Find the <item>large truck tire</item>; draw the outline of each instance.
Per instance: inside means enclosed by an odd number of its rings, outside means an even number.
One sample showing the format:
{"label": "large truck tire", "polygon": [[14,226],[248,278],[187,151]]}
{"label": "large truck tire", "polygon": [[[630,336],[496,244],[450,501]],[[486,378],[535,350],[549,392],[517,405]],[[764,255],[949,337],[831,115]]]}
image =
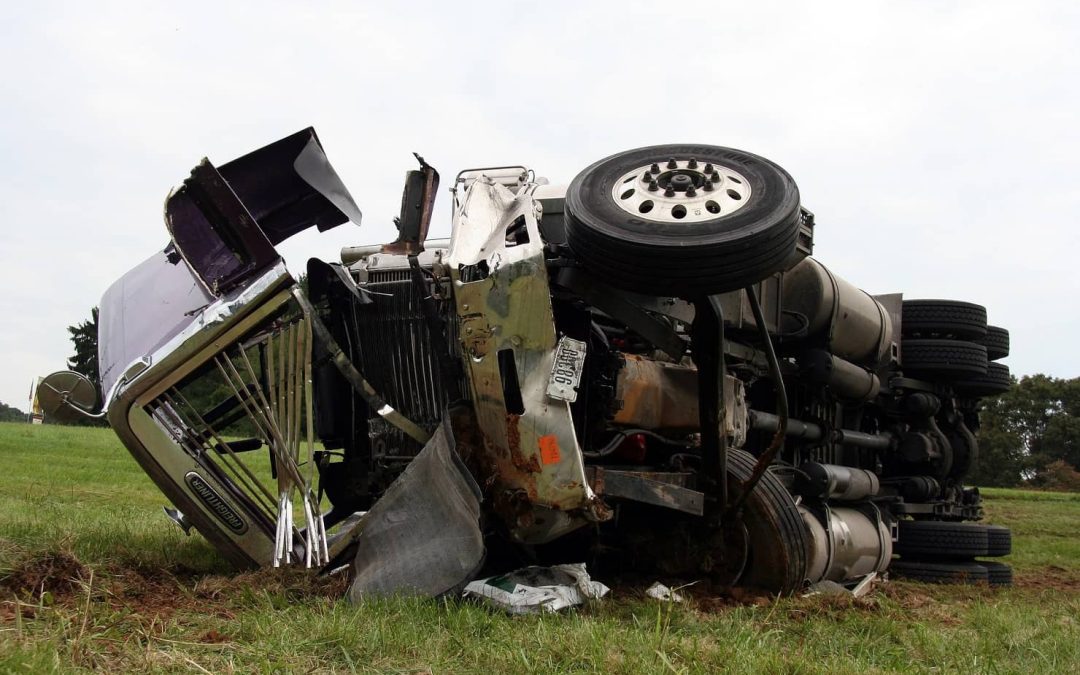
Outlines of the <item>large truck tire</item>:
{"label": "large truck tire", "polygon": [[901,365],[905,373],[909,373],[927,379],[944,379],[948,380],[967,379],[984,376],[987,372],[986,347],[972,342],[947,339],[919,339],[903,339],[901,343]]}
{"label": "large truck tire", "polygon": [[982,397],[993,396],[1007,392],[1011,386],[1012,382],[1010,369],[1007,365],[994,362],[990,362],[985,374],[959,380],[954,383],[954,387],[959,394],[974,397]]}
{"label": "large truck tire", "polygon": [[1010,334],[1008,330],[997,326],[987,326],[987,330],[986,335],[977,341],[986,347],[988,359],[994,361],[1008,357],[1010,352]]}
{"label": "large truck tire", "polygon": [[1011,530],[1007,527],[996,525],[987,525],[988,546],[987,557],[998,557],[1010,555],[1012,551],[1012,543]]}
{"label": "large truck tire", "polygon": [[[748,556],[742,577],[737,581],[738,585],[758,588],[781,594],[788,594],[802,587],[807,577],[810,546],[809,535],[797,506],[790,493],[775,475],[767,470],[745,501],[740,521],[746,529]],[[733,495],[750,476],[757,461],[752,455],[742,450],[730,449],[728,455],[728,467],[729,485]]]}
{"label": "large truck tire", "polygon": [[993,561],[978,561],[977,563],[987,569],[988,575],[988,581],[990,586],[998,587],[1011,586],[1013,583],[1013,572],[1011,566],[1004,563]]}
{"label": "large truck tire", "polygon": [[949,338],[965,340],[982,338],[987,332],[987,314],[984,306],[968,302],[948,300],[904,300],[902,304],[902,314],[901,329],[904,336],[928,338]]}
{"label": "large truck tire", "polygon": [[929,558],[968,559],[987,555],[988,547],[988,536],[986,526],[974,523],[901,520],[898,524],[898,537],[893,551],[904,558]]}
{"label": "large truck tire", "polygon": [[765,158],[735,149],[708,145],[659,145],[621,152],[594,163],[574,177],[566,193],[565,220],[567,241],[576,258],[597,276],[616,287],[653,295],[672,295],[689,298],[735,290],[757,282],[795,262],[796,239],[804,216],[797,186],[787,171]]}
{"label": "large truck tire", "polygon": [[888,570],[891,576],[918,582],[943,584],[975,584],[988,582],[989,575],[987,568],[980,563],[964,562],[949,563],[901,560],[893,560]]}

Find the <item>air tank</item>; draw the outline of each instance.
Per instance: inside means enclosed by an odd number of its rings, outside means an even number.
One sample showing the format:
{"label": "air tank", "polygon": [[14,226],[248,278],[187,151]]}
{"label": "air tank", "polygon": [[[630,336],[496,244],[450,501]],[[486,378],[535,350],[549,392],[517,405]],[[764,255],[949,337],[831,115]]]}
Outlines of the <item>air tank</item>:
{"label": "air tank", "polygon": [[808,257],[783,274],[783,308],[785,313],[794,312],[805,316],[809,336],[824,338],[823,343],[831,353],[843,359],[862,365],[876,366],[889,360],[893,341],[893,327],[890,315],[884,306],[867,293],[834,274],[815,259]]}

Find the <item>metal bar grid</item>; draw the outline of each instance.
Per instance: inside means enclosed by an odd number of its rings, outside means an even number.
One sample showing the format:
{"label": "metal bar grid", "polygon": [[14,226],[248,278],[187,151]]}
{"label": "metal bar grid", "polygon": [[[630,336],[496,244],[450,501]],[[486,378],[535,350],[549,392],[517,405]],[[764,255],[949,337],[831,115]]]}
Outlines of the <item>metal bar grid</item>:
{"label": "metal bar grid", "polygon": [[[199,463],[230,482],[240,497],[269,523],[276,523],[273,566],[301,561],[308,567],[319,566],[329,561],[324,520],[315,491],[313,409],[311,373],[312,328],[306,316],[291,320],[272,324],[269,329],[244,343],[234,343],[210,358],[214,368],[262,442],[269,447],[276,483],[270,486],[230,444],[223,433],[207,420],[176,385],[159,395],[151,407],[154,417]],[[294,525],[294,497],[298,498],[304,529],[298,530]],[[261,349],[260,369],[256,368],[248,353],[251,348]]]}

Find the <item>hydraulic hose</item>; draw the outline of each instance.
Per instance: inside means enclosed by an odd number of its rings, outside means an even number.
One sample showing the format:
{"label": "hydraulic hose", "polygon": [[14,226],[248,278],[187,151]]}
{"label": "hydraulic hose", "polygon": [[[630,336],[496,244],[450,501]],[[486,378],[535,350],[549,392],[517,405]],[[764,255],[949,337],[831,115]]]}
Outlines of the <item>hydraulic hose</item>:
{"label": "hydraulic hose", "polygon": [[777,411],[778,423],[776,431],[769,446],[759,457],[750,476],[743,484],[739,494],[729,510],[737,516],[746,500],[782,447],[787,433],[788,417],[788,408],[786,392],[779,364],[758,298],[752,285],[745,288],[754,318],[763,341],[770,372],[775,384],[777,399]]}

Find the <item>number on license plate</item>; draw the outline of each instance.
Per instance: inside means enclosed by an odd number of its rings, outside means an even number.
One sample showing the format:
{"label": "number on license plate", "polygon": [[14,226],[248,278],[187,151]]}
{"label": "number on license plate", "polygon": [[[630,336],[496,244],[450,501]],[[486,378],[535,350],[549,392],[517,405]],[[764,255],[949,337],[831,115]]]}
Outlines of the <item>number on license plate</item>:
{"label": "number on license plate", "polygon": [[559,341],[547,390],[549,397],[570,402],[576,401],[578,389],[582,376],[586,351],[586,343],[564,336]]}

